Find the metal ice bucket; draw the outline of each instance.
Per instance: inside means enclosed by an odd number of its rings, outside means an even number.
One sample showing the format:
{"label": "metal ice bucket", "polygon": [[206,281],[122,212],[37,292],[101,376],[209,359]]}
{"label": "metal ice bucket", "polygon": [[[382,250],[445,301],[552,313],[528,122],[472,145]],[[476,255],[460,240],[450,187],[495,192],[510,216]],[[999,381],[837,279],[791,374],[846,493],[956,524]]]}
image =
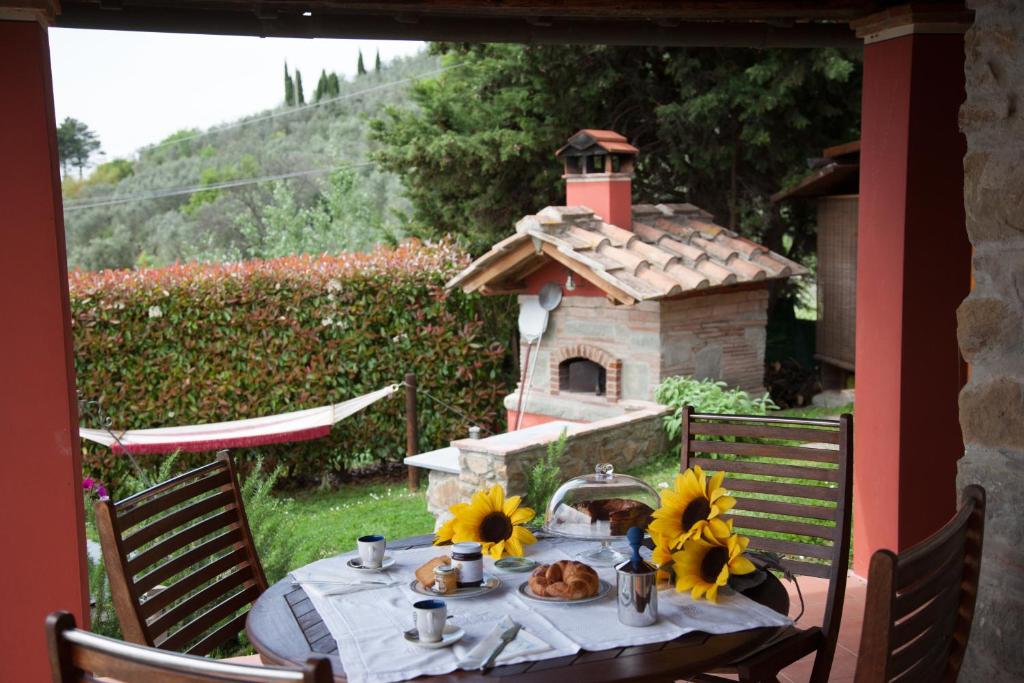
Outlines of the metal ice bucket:
{"label": "metal ice bucket", "polygon": [[657,601],[656,568],[643,560],[637,565],[630,559],[616,567],[618,615],[620,622],[629,626],[641,627],[655,624],[658,616]]}

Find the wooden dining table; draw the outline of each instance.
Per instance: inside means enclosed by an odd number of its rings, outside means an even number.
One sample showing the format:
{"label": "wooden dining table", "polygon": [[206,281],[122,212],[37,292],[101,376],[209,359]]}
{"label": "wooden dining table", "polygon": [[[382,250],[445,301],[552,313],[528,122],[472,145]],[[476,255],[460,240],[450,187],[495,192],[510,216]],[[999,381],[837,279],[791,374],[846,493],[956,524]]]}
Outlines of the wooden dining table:
{"label": "wooden dining table", "polygon": [[[571,681],[586,681],[596,683],[616,681],[664,681],[711,670],[742,658],[756,651],[787,627],[768,627],[720,635],[693,632],[665,642],[595,651],[582,650],[571,656],[500,666],[484,671],[456,671],[442,675],[420,677],[416,680],[435,682],[447,681],[463,683],[513,677],[515,681],[567,683]],[[302,588],[286,577],[271,586],[257,600],[248,615],[246,629],[249,639],[266,664],[300,665],[314,654],[329,656],[337,682],[346,680],[335,641]],[[746,596],[782,614],[788,614],[789,598],[783,584],[769,572],[765,581],[744,592]],[[390,551],[429,546],[433,540],[432,534],[387,542]]]}

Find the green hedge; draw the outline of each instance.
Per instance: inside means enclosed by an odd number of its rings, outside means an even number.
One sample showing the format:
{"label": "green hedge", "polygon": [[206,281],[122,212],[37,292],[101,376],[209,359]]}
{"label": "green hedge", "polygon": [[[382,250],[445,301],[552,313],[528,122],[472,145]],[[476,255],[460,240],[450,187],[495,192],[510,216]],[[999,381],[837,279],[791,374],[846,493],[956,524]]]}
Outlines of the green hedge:
{"label": "green hedge", "polygon": [[[509,359],[510,297],[485,298],[443,291],[443,282],[467,263],[467,256],[452,243],[429,244],[411,243],[366,254],[315,257],[301,256],[233,264],[188,264],[159,269],[77,272],[69,275],[78,385],[84,399],[99,399],[116,428],[141,428],[211,422],[273,414],[341,401],[401,380],[406,372],[416,372],[422,388],[495,429],[503,419],[501,400],[512,380]],[[400,460],[405,451],[404,401],[399,393],[338,424],[329,437],[306,443],[257,449],[272,464],[281,462],[292,480],[326,480],[359,465]],[[462,419],[421,398],[421,448],[436,447],[465,434],[468,426]],[[123,457],[84,442],[86,472],[115,484],[123,478],[128,464]],[[181,458],[183,468],[210,459],[206,454]],[[138,456],[148,469],[163,456]]]}

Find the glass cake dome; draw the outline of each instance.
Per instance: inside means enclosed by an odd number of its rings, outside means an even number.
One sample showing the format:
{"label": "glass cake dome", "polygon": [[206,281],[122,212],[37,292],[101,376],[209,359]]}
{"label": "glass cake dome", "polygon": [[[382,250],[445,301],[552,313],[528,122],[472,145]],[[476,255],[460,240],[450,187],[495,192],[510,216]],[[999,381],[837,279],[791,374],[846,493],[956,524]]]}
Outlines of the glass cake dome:
{"label": "glass cake dome", "polygon": [[551,534],[573,539],[602,542],[600,546],[579,555],[580,560],[597,566],[609,566],[623,560],[624,556],[610,548],[610,542],[623,536],[634,526],[646,529],[651,515],[661,505],[657,491],[645,482],[633,476],[615,473],[611,463],[597,464],[593,474],[576,477],[565,482],[554,493],[547,509],[543,529]]}

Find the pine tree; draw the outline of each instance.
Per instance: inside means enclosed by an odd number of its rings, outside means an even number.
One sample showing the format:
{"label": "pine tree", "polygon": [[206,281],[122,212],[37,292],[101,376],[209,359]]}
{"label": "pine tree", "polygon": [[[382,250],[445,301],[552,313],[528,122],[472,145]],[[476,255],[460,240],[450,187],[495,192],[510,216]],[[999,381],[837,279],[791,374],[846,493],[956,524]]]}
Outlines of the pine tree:
{"label": "pine tree", "polygon": [[379,48],[376,53],[375,64],[375,72],[379,74],[381,70],[381,62]]}
{"label": "pine tree", "polygon": [[340,85],[337,73],[333,72],[328,77],[328,87],[327,94],[332,97],[336,97],[340,95]]}
{"label": "pine tree", "polygon": [[319,102],[326,93],[327,95],[328,83],[328,78],[325,70],[323,68],[315,90],[314,97],[315,102]]}
{"label": "pine tree", "polygon": [[295,84],[297,105],[305,105],[304,91],[301,77],[301,73],[297,68],[296,71]]}
{"label": "pine tree", "polygon": [[361,76],[367,74],[364,64],[363,56],[360,49],[358,54],[357,69],[357,75]]}
{"label": "pine tree", "polygon": [[295,96],[294,83],[288,69],[286,61],[285,61],[284,70],[285,106],[294,106],[295,102]]}

